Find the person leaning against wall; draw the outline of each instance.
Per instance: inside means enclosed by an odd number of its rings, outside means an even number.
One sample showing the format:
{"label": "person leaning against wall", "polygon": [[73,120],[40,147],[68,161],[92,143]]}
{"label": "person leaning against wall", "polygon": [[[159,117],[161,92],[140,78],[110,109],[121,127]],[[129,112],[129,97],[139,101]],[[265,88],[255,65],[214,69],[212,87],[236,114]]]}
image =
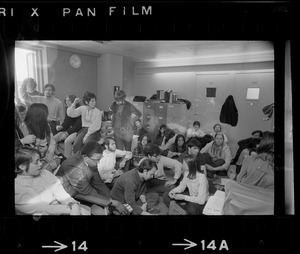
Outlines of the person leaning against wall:
{"label": "person leaning against wall", "polygon": [[[114,99],[116,100],[112,104],[109,110],[112,114],[112,124],[114,132],[114,138],[116,143],[117,149],[122,150],[131,151],[132,140],[133,136],[133,125],[136,120],[140,118],[142,114],[137,108],[127,101],[125,99],[127,94],[123,90],[119,90],[115,92]],[[133,118],[132,115],[136,115]]]}

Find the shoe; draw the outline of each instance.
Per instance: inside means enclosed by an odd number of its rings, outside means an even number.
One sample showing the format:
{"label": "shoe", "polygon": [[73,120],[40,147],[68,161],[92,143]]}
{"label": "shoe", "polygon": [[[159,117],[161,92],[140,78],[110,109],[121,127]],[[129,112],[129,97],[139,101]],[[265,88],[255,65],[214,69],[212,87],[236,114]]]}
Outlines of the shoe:
{"label": "shoe", "polygon": [[152,208],[147,211],[151,214],[159,214],[161,212],[160,209],[159,209],[155,207]]}

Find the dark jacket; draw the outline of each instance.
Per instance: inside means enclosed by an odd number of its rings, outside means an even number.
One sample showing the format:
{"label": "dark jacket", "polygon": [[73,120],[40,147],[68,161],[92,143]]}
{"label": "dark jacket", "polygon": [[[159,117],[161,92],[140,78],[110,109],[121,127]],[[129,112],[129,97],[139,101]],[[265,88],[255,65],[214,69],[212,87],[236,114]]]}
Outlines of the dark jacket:
{"label": "dark jacket", "polygon": [[232,126],[236,126],[238,121],[238,111],[237,109],[232,95],[229,95],[225,101],[221,109],[220,118],[220,122],[229,124]]}
{"label": "dark jacket", "polygon": [[78,132],[82,129],[82,123],[81,116],[76,117],[74,118],[70,117],[66,114],[64,121],[62,124],[63,129],[59,131],[63,132],[67,132],[69,136],[70,135],[73,133]]}

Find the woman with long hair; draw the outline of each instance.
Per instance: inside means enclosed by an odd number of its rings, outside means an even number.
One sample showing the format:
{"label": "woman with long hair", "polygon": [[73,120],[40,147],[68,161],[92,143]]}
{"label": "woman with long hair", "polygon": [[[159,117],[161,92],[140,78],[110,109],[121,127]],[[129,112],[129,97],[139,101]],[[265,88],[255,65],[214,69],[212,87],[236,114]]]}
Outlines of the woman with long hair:
{"label": "woman with long hair", "polygon": [[[54,136],[56,143],[63,142],[64,142],[64,155],[67,159],[68,158],[72,156],[72,146],[76,138],[77,132],[81,130],[82,127],[81,118],[80,116],[74,118],[70,117],[66,114],[64,121],[61,125],[56,126],[56,130],[59,132]],[[66,95],[65,99],[66,109],[70,107],[74,101],[76,97],[76,96],[72,94],[70,95]],[[74,108],[78,108],[80,105],[78,102]]]}
{"label": "woman with long hair", "polygon": [[26,112],[27,110],[25,105],[15,105],[15,147],[19,147],[25,145],[29,145],[35,142],[36,137],[32,134],[25,135],[24,132],[24,128],[26,131],[26,126],[24,122],[25,116],[26,116]]}
{"label": "woman with long hair", "polygon": [[242,165],[241,170],[237,177],[237,182],[240,182],[264,188],[274,189],[274,133],[270,132],[265,134],[257,148],[257,155],[253,155],[248,157],[244,160]]}
{"label": "woman with long hair", "polygon": [[59,179],[48,171],[42,169],[41,154],[37,149],[26,146],[27,147],[22,147],[16,148],[15,155],[15,171],[16,175],[15,182],[15,203],[16,213],[19,215],[58,215],[62,214],[71,215],[90,214],[89,210],[84,210],[80,208],[78,202],[73,199],[64,189]]}
{"label": "woman with long hair", "polygon": [[175,159],[179,157],[179,156],[187,150],[187,146],[184,135],[180,134],[176,135],[176,136],[174,144],[172,144],[168,151],[168,153],[167,157],[168,157]]}
{"label": "woman with long hair", "polygon": [[201,149],[200,153],[202,153],[205,158],[206,162],[207,176],[210,178],[214,178],[214,174],[225,176],[227,175],[227,171],[230,165],[231,159],[231,153],[228,145],[225,143],[224,138],[224,134],[219,132],[215,134],[214,139],[214,140],[207,144],[206,145],[206,146]]}
{"label": "woman with long hair", "polygon": [[143,158],[145,157],[144,152],[144,147],[149,143],[147,134],[143,134],[145,135],[142,135],[139,142],[138,143],[137,147],[133,150],[132,155],[132,164],[135,168],[136,167],[139,165],[139,161]]}
{"label": "woman with long hair", "polygon": [[25,135],[31,134],[36,137],[35,142],[30,145],[37,149],[41,152],[41,156],[43,159],[43,163],[42,168],[48,170],[52,172],[59,166],[60,162],[60,158],[56,155],[55,156],[55,151],[56,143],[53,137],[50,126],[47,120],[48,112],[48,108],[45,104],[41,103],[33,103],[28,108],[26,116],[24,120],[27,130],[24,129]]}
{"label": "woman with long hair", "polygon": [[209,187],[208,182],[206,177],[201,170],[201,164],[200,160],[197,156],[191,155],[184,159],[183,164],[183,168],[185,172],[182,180],[179,185],[175,188],[168,192],[164,193],[163,198],[165,204],[169,207],[172,200],[177,204],[172,204],[173,208],[178,205],[185,210],[188,215],[201,215],[204,207],[209,195]]}

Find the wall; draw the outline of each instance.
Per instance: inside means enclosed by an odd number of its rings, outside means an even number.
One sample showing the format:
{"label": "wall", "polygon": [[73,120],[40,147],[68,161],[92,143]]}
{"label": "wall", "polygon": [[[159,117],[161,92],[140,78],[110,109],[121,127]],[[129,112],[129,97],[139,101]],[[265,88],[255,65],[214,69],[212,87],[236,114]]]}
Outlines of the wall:
{"label": "wall", "polygon": [[[63,101],[66,94],[74,94],[81,98],[86,91],[92,92],[96,94],[97,90],[97,57],[87,55],[74,51],[71,52],[63,49],[47,47],[46,50],[47,54],[48,74],[48,82],[53,84],[56,89],[55,93],[55,97]],[[81,57],[82,64],[78,69],[74,69],[69,63],[70,56],[75,53]]]}
{"label": "wall", "polygon": [[114,100],[113,93],[113,86],[119,86],[123,90],[123,57],[115,55],[109,54],[104,54],[99,57],[97,61],[97,69],[98,73],[97,82],[97,99],[98,97],[97,107],[102,110],[108,110]]}
{"label": "wall", "polygon": [[[267,105],[274,102],[274,81],[273,62],[268,62],[264,63],[257,63],[226,65],[219,65],[201,66],[194,68],[194,72],[190,69],[186,73],[187,67],[183,67],[167,68],[168,73],[159,72],[160,68],[150,69],[136,69],[135,75],[132,84],[128,83],[124,84],[124,89],[130,96],[143,95],[149,98],[158,90],[172,90],[178,93],[178,98],[187,99],[193,104],[189,112],[190,124],[195,120],[200,120],[202,126],[201,127],[205,132],[210,133],[214,124],[219,121],[220,111],[228,95],[233,95],[238,110],[239,116],[238,126],[234,127],[227,124],[222,124],[225,133],[230,141],[233,155],[237,149],[236,141],[249,137],[253,130],[259,129],[263,131],[273,131],[273,118],[268,121],[263,121],[264,116],[262,112],[262,108]],[[260,100],[251,106],[246,100],[246,92],[248,87],[261,87]],[[205,98],[206,87],[217,87],[217,97],[213,100]]]}

